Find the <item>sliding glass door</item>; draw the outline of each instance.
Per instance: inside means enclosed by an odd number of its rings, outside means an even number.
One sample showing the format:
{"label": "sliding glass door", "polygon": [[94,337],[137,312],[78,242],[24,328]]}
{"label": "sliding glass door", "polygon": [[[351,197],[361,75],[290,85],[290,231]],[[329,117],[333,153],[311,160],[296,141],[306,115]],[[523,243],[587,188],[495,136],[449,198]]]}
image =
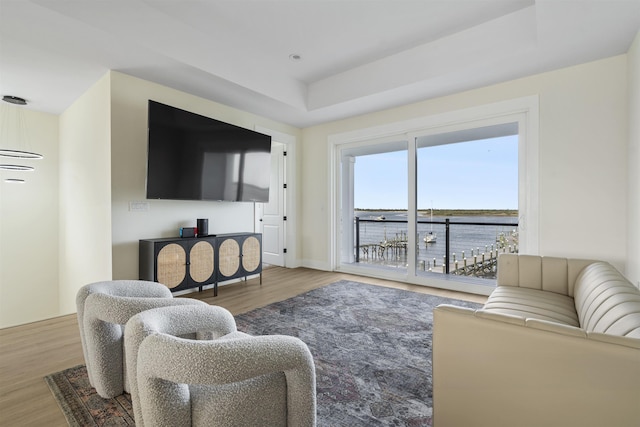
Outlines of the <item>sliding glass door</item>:
{"label": "sliding glass door", "polygon": [[[332,228],[335,232],[335,269],[342,271],[470,292],[487,293],[487,289],[495,285],[496,258],[502,252],[538,253],[538,181],[536,115],[537,99],[528,98],[512,103],[500,104],[431,119],[409,121],[403,133],[401,123],[349,133],[342,138],[333,137],[336,209]],[[487,117],[456,121],[450,118],[483,116]],[[439,126],[431,122],[449,122]]]}

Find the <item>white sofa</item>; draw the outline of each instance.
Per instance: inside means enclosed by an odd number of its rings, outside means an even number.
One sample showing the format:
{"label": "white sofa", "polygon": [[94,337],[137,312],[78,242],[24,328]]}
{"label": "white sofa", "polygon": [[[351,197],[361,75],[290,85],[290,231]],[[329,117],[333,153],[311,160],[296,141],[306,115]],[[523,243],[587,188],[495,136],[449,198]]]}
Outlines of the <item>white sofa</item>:
{"label": "white sofa", "polygon": [[448,305],[437,306],[434,312],[433,349],[433,382],[434,426],[581,426],[640,426],[640,291],[608,263],[586,260],[505,254],[499,257],[497,286],[482,309],[476,310]]}

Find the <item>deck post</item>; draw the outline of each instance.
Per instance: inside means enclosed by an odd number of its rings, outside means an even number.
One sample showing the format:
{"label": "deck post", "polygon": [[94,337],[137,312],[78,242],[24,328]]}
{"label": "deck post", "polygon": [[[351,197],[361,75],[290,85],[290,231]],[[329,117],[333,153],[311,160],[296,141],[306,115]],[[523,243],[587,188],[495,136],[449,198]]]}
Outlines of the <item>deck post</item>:
{"label": "deck post", "polygon": [[450,219],[446,217],[445,222],[445,236],[446,241],[445,256],[445,274],[449,274],[450,272],[449,258],[450,248]]}
{"label": "deck post", "polygon": [[359,223],[360,219],[357,215],[355,218],[355,244],[356,248],[355,253],[355,263],[359,263],[360,240],[360,227]]}

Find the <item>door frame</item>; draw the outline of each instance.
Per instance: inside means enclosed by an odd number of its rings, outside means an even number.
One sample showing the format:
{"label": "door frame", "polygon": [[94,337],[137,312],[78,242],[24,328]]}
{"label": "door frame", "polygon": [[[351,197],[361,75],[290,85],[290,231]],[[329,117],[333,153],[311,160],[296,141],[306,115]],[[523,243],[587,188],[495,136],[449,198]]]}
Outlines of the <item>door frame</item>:
{"label": "door frame", "polygon": [[[300,266],[297,254],[297,243],[296,239],[297,221],[296,201],[297,187],[295,178],[296,176],[296,156],[297,140],[296,136],[271,129],[261,126],[256,126],[254,130],[261,133],[272,136],[272,140],[285,145],[286,155],[283,162],[283,167],[285,168],[284,181],[286,188],[283,195],[284,205],[284,211],[287,219],[284,223],[284,247],[287,251],[284,255],[284,266],[288,268],[294,268]],[[259,230],[259,219],[254,208],[254,230]]]}
{"label": "door frame", "polygon": [[[286,158],[285,154],[286,150],[286,145],[275,140],[272,140],[271,147],[271,162],[270,177],[271,187],[269,190],[269,203],[254,203],[255,225],[254,229],[262,234],[262,262],[266,264],[277,266],[286,266],[285,254],[286,210],[285,206],[286,202],[285,197],[286,189],[284,188],[286,168],[284,163]],[[271,226],[277,225],[278,232],[276,237],[272,232],[265,234],[265,229],[267,223]],[[275,237],[277,244],[275,251],[267,251],[268,247],[272,248],[276,245],[269,238]],[[268,217],[266,210],[268,205],[276,209],[277,212],[270,211]]]}

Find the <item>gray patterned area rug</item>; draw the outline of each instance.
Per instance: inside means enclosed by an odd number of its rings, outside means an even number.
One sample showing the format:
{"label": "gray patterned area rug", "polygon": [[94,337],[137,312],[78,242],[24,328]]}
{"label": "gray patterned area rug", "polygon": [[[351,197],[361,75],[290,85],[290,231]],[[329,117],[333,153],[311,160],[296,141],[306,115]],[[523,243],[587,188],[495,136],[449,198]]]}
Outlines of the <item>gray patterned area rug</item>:
{"label": "gray patterned area rug", "polygon": [[[239,329],[253,335],[282,334],[300,337],[309,347],[316,365],[317,383],[318,427],[355,426],[432,426],[432,378],[431,371],[432,313],[435,306],[445,303],[474,308],[479,308],[478,304],[407,291],[347,281],[341,281],[235,317]],[[134,425],[128,394],[111,400],[101,399],[89,385],[84,366],[78,366],[49,376],[45,378],[71,426]]]}

